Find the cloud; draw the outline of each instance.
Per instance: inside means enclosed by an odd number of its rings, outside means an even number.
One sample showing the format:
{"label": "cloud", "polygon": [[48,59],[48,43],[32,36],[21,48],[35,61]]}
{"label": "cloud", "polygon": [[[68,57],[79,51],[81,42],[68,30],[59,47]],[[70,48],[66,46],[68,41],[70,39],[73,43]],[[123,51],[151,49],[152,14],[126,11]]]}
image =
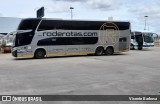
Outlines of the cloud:
{"label": "cloud", "polygon": [[68,13],[69,11],[69,7],[71,6],[71,2],[70,2],[66,0],[47,0],[51,3],[45,3],[47,4],[43,5],[45,7],[45,11],[48,13],[60,13],[58,14],[63,13]]}
{"label": "cloud", "polygon": [[113,9],[114,3],[110,0],[88,0],[87,4],[91,6],[89,7],[92,7],[94,9],[99,9],[106,10]]}
{"label": "cloud", "polygon": [[115,0],[117,1],[109,0],[51,0],[54,2],[61,2],[62,3],[63,2],[75,4],[73,3],[81,3],[81,5],[84,5],[88,6],[92,9],[107,10],[115,10],[121,7],[123,2],[127,0]]}
{"label": "cloud", "polygon": [[148,16],[148,19],[147,17],[149,23],[150,22],[152,24],[156,23],[157,24],[156,20],[157,21],[158,21],[160,17],[160,11],[159,13],[160,7],[155,5],[154,5],[150,7],[147,7],[143,6],[139,7],[130,9],[128,11],[137,16],[137,19],[138,17],[140,21],[144,20],[146,18],[143,16]]}
{"label": "cloud", "polygon": [[[160,7],[160,1],[158,0],[154,0],[154,2],[149,0],[140,0],[142,1],[136,0],[113,0],[50,0],[53,4],[54,2],[54,6],[47,7],[47,11],[50,13],[64,13],[68,12],[69,14],[69,7],[72,6],[76,9],[74,13],[78,15],[77,16],[79,19],[80,17],[84,18],[88,18],[92,19],[92,15],[96,14],[97,15],[96,18],[101,18],[102,20],[104,15],[106,18],[112,15],[115,20],[126,20],[131,21],[132,27],[132,29],[136,30],[140,29],[142,30],[144,29],[144,25],[145,17],[143,16],[148,16],[147,20],[147,24],[151,31],[160,31],[158,30],[160,27],[160,23],[158,22],[160,17],[160,11],[159,13]],[[98,15],[103,15],[102,17]],[[84,12],[86,9],[86,13]],[[84,10],[83,11],[83,12],[80,11]],[[93,18],[95,17],[94,15]]]}
{"label": "cloud", "polygon": [[59,7],[61,6],[53,6],[55,7],[48,6],[46,9],[47,12],[50,13],[65,13],[69,12],[69,6],[67,5],[62,5],[64,6]]}
{"label": "cloud", "polygon": [[[159,13],[160,7],[160,1],[158,0],[154,0],[156,1],[152,2],[148,0],[144,1],[139,1],[137,4],[137,0],[135,0],[135,2],[131,4],[132,3],[128,3],[127,6],[128,7],[127,10],[129,16],[130,14],[130,18],[135,20],[134,21],[133,23],[132,21],[132,26],[134,26],[134,28],[140,29],[141,27],[141,30],[145,29],[144,28],[145,22],[145,18],[146,20],[145,16],[148,16],[146,23],[147,21],[147,29],[150,31],[154,31],[159,32],[159,30],[158,30],[160,27],[160,23],[158,22],[160,17],[160,11]],[[137,28],[139,26],[140,28]]]}
{"label": "cloud", "polygon": [[84,2],[89,0],[51,0],[53,1],[57,1],[57,2],[61,1],[68,2]]}

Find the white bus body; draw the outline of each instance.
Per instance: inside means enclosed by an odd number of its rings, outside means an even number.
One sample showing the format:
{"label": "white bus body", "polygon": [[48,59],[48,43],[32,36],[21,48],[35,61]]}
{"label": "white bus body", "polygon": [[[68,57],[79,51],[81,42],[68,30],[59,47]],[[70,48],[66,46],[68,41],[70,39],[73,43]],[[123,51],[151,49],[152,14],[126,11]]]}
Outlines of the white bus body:
{"label": "white bus body", "polygon": [[133,31],[135,32],[131,32],[131,44],[130,49],[135,49],[142,50],[143,48],[154,47],[154,41],[152,35],[153,37],[154,33],[148,32],[143,32]]}
{"label": "white bus body", "polygon": [[12,55],[15,57],[31,57],[40,58],[52,56],[61,56],[72,55],[93,54],[99,55],[106,54],[110,55],[116,52],[122,52],[129,51],[130,49],[130,23],[128,22],[106,21],[92,21],[70,20],[58,20],[44,19],[29,18],[31,19],[26,19],[22,20],[15,34],[16,35],[13,42]]}

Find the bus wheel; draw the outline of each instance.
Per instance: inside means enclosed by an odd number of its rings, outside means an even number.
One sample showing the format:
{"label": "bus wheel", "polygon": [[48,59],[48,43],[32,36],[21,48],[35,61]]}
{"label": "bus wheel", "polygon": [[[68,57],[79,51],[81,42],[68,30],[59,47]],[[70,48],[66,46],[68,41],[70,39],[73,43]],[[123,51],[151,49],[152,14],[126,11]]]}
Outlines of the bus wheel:
{"label": "bus wheel", "polygon": [[40,49],[36,50],[34,57],[38,59],[44,58],[45,54],[45,51],[43,49]]}
{"label": "bus wheel", "polygon": [[113,55],[114,51],[113,47],[107,47],[105,51],[105,54],[108,55]]}
{"label": "bus wheel", "polygon": [[134,50],[135,49],[133,44],[131,44],[130,47],[131,50]]}
{"label": "bus wheel", "polygon": [[99,56],[103,54],[104,50],[103,47],[98,47],[95,52],[95,55]]}

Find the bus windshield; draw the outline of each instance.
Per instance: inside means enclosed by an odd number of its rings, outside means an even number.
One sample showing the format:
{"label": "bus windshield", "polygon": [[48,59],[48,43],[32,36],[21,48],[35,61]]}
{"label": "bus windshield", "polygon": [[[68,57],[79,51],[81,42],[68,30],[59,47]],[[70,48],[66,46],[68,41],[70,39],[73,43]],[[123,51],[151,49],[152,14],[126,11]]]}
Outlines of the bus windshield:
{"label": "bus windshield", "polygon": [[34,19],[25,19],[21,21],[17,29],[17,32],[15,37],[13,41],[13,47],[21,46],[26,45],[27,45],[31,44],[32,38],[33,40],[34,33],[41,19],[36,19],[38,18]]}
{"label": "bus windshield", "polygon": [[30,44],[32,40],[34,35],[32,31],[28,32],[24,32],[18,33],[18,31],[13,41],[13,46],[15,47],[19,46],[28,45]]}
{"label": "bus windshield", "polygon": [[154,42],[152,37],[151,34],[144,34],[144,42],[151,43],[153,43]]}

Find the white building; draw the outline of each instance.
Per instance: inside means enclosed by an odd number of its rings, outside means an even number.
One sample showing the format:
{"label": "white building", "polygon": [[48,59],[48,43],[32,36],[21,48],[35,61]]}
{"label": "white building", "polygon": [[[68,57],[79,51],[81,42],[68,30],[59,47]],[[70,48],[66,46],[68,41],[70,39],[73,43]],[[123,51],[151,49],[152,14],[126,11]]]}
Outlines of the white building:
{"label": "white building", "polygon": [[1,41],[5,41],[3,40],[7,41],[7,37],[10,38],[14,37],[12,35],[11,37],[7,35],[7,34],[16,30],[21,20],[21,18],[7,17],[0,17],[0,44],[1,46],[3,42]]}
{"label": "white building", "polygon": [[21,21],[21,18],[7,17],[0,17],[0,33],[8,33],[16,30],[20,21]]}

